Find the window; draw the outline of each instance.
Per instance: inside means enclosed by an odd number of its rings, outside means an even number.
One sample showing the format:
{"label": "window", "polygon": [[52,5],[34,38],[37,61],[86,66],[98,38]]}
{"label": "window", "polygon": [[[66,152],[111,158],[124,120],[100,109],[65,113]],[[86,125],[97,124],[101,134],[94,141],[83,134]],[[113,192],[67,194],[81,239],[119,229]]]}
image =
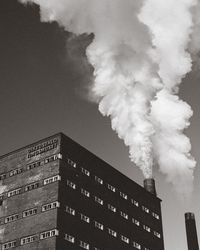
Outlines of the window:
{"label": "window", "polygon": [[68,234],[65,234],[65,240],[66,240],[72,243],[75,243],[75,237],[72,236]]}
{"label": "window", "polygon": [[97,176],[95,176],[95,181],[100,184],[103,185],[103,180]]}
{"label": "window", "polygon": [[39,186],[39,182],[35,182],[37,183],[28,184],[30,185],[25,186],[25,192],[35,189],[37,189]]}
{"label": "window", "polygon": [[40,238],[41,240],[44,239],[56,236],[60,235],[59,234],[59,233],[57,229],[52,229],[54,230],[47,231],[40,234]]}
{"label": "window", "polygon": [[20,194],[22,189],[23,188],[19,188],[8,192],[8,197],[14,196]]}
{"label": "window", "polygon": [[133,218],[132,217],[132,221],[135,225],[140,226],[140,223],[137,219]]}
{"label": "window", "polygon": [[147,207],[143,206],[142,205],[142,210],[147,213],[151,212],[150,211]]}
{"label": "window", "polygon": [[42,212],[46,211],[60,207],[60,203],[58,201],[54,201],[56,202],[49,203],[42,206]]}
{"label": "window", "polygon": [[11,171],[10,171],[9,175],[10,177],[18,174],[22,173],[23,169],[21,168],[17,168],[19,169],[15,169]]}
{"label": "window", "polygon": [[86,221],[84,222],[90,223],[90,218],[85,215],[81,213],[80,216],[81,216],[81,220]]}
{"label": "window", "polygon": [[108,229],[108,233],[114,237],[117,237],[117,232],[109,228]]}
{"label": "window", "polygon": [[120,192],[120,196],[125,199],[127,200],[128,198],[127,194],[126,194],[122,192]]}
{"label": "window", "polygon": [[71,187],[72,189],[76,189],[76,184],[75,184],[72,182],[68,180],[67,181],[67,186]]}
{"label": "window", "polygon": [[90,248],[89,244],[85,242],[80,240],[80,245],[79,246],[85,249],[89,250]]}
{"label": "window", "polygon": [[18,214],[14,214],[14,215],[9,216],[5,218],[5,223],[10,223],[8,222],[17,221],[15,220],[19,219],[19,215]]}
{"label": "window", "polygon": [[107,184],[108,189],[112,191],[112,192],[116,192],[116,188],[109,184]]}
{"label": "window", "polygon": [[2,250],[8,249],[16,247],[16,241],[12,241],[10,242],[4,243],[2,246]]}
{"label": "window", "polygon": [[129,238],[125,237],[126,236],[121,235],[121,240],[128,244],[129,244]]}
{"label": "window", "polygon": [[160,219],[160,216],[154,212],[152,212],[152,216],[158,220]]}
{"label": "window", "polygon": [[101,230],[105,229],[104,228],[103,224],[99,223],[100,222],[95,221],[95,227]]}
{"label": "window", "polygon": [[0,176],[0,180],[2,180],[6,178],[6,174],[1,174]]}
{"label": "window", "polygon": [[135,247],[137,249],[141,249],[141,245],[138,243],[134,241],[133,242],[133,247]]}
{"label": "window", "polygon": [[121,217],[122,217],[128,220],[128,214],[127,214],[124,212],[120,211],[120,213]]}
{"label": "window", "polygon": [[46,179],[45,178],[43,182],[45,186],[46,185],[54,182],[61,180],[61,176],[57,175]]}
{"label": "window", "polygon": [[77,164],[75,162],[68,158],[67,161],[68,164],[74,168],[76,168]]}
{"label": "window", "polygon": [[23,211],[22,217],[24,218],[25,217],[31,216],[37,214],[37,208],[33,208],[28,210]]}
{"label": "window", "polygon": [[41,165],[41,161],[37,161],[39,162],[30,163],[32,164],[27,165],[27,170],[31,170],[32,169],[40,166]]}
{"label": "window", "polygon": [[85,168],[81,168],[81,172],[86,175],[89,176],[90,176],[90,172],[86,169]]}
{"label": "window", "polygon": [[81,193],[86,196],[89,197],[90,197],[90,193],[86,190],[82,188],[81,189]]}
{"label": "window", "polygon": [[108,204],[108,209],[112,211],[112,212],[116,212],[117,211],[116,207],[115,207],[110,204]]}
{"label": "window", "polygon": [[21,245],[23,245],[31,243],[37,240],[37,235],[33,235],[31,236],[26,237],[22,238],[21,237],[20,244]]}
{"label": "window", "polygon": [[137,207],[139,207],[139,202],[133,199],[131,199],[131,203]]}
{"label": "window", "polygon": [[62,155],[60,154],[56,154],[58,155],[54,155],[47,158],[45,158],[44,163],[46,164],[50,162],[54,161],[58,159],[62,159]]}
{"label": "window", "polygon": [[95,197],[95,202],[100,203],[98,204],[103,205],[103,200],[96,196]]}
{"label": "window", "polygon": [[146,226],[148,225],[143,225],[144,230],[147,230],[145,231],[150,232],[151,231],[150,227]]}
{"label": "window", "polygon": [[155,231],[154,230],[154,235],[159,238],[161,238],[161,234]]}
{"label": "window", "polygon": [[75,216],[75,209],[72,208],[68,206],[67,205],[65,211],[70,214],[74,216]]}

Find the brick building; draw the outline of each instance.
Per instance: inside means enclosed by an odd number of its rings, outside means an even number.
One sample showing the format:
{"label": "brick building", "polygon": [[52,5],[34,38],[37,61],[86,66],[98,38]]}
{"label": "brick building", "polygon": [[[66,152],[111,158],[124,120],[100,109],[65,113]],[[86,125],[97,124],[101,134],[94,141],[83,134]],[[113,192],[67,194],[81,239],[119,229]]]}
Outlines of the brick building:
{"label": "brick building", "polygon": [[160,199],[137,184],[66,136],[60,133],[0,157],[0,176],[1,182],[0,195],[0,239],[1,249],[24,249],[59,250],[85,249],[94,250],[127,250],[133,249],[146,250],[164,250]]}

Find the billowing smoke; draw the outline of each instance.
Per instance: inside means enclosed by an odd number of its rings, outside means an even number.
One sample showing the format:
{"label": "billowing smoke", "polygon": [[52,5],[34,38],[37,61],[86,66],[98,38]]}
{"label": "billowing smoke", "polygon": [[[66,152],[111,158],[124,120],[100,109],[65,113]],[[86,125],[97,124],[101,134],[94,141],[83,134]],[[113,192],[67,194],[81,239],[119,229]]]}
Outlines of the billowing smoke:
{"label": "billowing smoke", "polygon": [[[129,148],[130,158],[143,172],[146,178],[152,177],[152,167],[154,162],[160,166],[160,171],[167,175],[169,181],[174,184],[178,191],[188,192],[192,187],[193,173],[195,162],[190,153],[191,148],[190,141],[183,133],[185,128],[189,127],[189,120],[192,114],[191,107],[177,97],[180,83],[187,73],[191,71],[192,61],[189,51],[195,56],[199,50],[199,38],[196,34],[200,27],[197,7],[198,3],[194,0],[148,0],[142,1],[127,0],[31,0],[41,7],[41,20],[47,22],[56,21],[67,30],[77,35],[94,33],[94,39],[87,49],[87,56],[90,63],[94,68],[94,83],[91,91],[99,105],[100,112],[105,116],[110,116],[112,127]],[[20,0],[25,4],[29,0]],[[185,190],[179,188],[184,186]]]}

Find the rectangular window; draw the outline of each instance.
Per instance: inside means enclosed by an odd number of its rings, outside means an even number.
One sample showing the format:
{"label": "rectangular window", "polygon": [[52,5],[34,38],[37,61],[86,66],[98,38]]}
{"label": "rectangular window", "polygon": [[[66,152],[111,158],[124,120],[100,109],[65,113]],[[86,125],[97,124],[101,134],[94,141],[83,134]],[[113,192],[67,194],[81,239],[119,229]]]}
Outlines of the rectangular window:
{"label": "rectangular window", "polygon": [[122,217],[128,220],[128,214],[127,214],[124,212],[120,211],[120,213],[121,217]]}
{"label": "rectangular window", "polygon": [[121,240],[128,244],[129,244],[129,238],[125,237],[126,236],[121,235]]}
{"label": "rectangular window", "polygon": [[125,199],[127,200],[128,198],[127,194],[126,194],[122,192],[120,192],[120,196]]}
{"label": "rectangular window", "polygon": [[54,209],[60,207],[60,203],[58,201],[54,201],[56,202],[49,203],[42,206],[42,212],[43,212]]}
{"label": "rectangular window", "polygon": [[41,240],[52,237],[57,236],[59,235],[59,231],[56,229],[52,229],[54,230],[47,231],[40,234],[40,238]]}
{"label": "rectangular window", "polygon": [[149,226],[145,225],[143,225],[143,229],[147,231],[148,232],[152,231],[151,230]]}
{"label": "rectangular window", "polygon": [[31,243],[37,240],[37,235],[32,235],[27,237],[21,238],[20,243],[20,245],[23,245]]}
{"label": "rectangular window", "polygon": [[44,179],[43,184],[46,185],[54,182],[59,181],[61,180],[61,176],[57,175],[55,176],[53,176],[46,179]]}
{"label": "rectangular window", "polygon": [[151,212],[150,211],[147,207],[143,206],[142,205],[142,210],[147,213]]}
{"label": "rectangular window", "polygon": [[95,221],[95,227],[101,230],[105,229],[104,228],[103,224],[99,223],[100,222]]}
{"label": "rectangular window", "polygon": [[95,181],[100,184],[103,185],[103,180],[97,176],[95,176]]}
{"label": "rectangular window", "polygon": [[75,243],[75,237],[68,234],[65,234],[65,240],[66,240],[72,243]]}
{"label": "rectangular window", "polygon": [[161,238],[161,234],[155,231],[154,230],[154,234],[157,238]]}
{"label": "rectangular window", "polygon": [[23,169],[21,168],[17,168],[19,169],[15,169],[11,171],[10,171],[9,175],[10,177],[18,174],[22,173]]}
{"label": "rectangular window", "polygon": [[81,216],[81,220],[86,221],[84,222],[90,223],[90,218],[87,216],[81,213],[80,216]]}
{"label": "rectangular window", "polygon": [[65,210],[67,213],[72,215],[75,216],[75,209],[72,208],[68,206],[67,205]]}
{"label": "rectangular window", "polygon": [[112,212],[116,212],[117,211],[116,207],[112,206],[114,205],[108,204],[108,209],[112,211]]}
{"label": "rectangular window", "polygon": [[14,214],[5,218],[5,224],[11,222],[15,221],[19,219],[19,215],[18,214]]}
{"label": "rectangular window", "polygon": [[82,188],[81,189],[81,193],[86,196],[89,197],[90,197],[90,193],[86,190]]}
{"label": "rectangular window", "polygon": [[30,185],[25,186],[25,192],[35,189],[37,189],[39,186],[39,182],[35,182],[37,183],[28,184]]}
{"label": "rectangular window", "polygon": [[2,250],[8,249],[16,247],[16,241],[9,241],[11,242],[4,243],[2,246]]}
{"label": "rectangular window", "polygon": [[77,166],[77,164],[75,162],[68,158],[67,161],[68,164],[74,168],[78,167]]}
{"label": "rectangular window", "polygon": [[90,172],[86,169],[82,167],[81,170],[82,173],[88,176],[90,176]]}
{"label": "rectangular window", "polygon": [[32,163],[28,165],[27,166],[27,170],[30,170],[37,167],[41,166],[41,161],[37,161],[37,162]]}
{"label": "rectangular window", "polygon": [[89,244],[85,242],[80,240],[80,242],[79,246],[85,249],[89,250],[90,248]]}
{"label": "rectangular window", "polygon": [[95,197],[95,202],[100,203],[98,204],[103,205],[103,200],[96,196]]}
{"label": "rectangular window", "polygon": [[135,247],[137,249],[141,249],[141,245],[138,243],[134,241],[133,242],[133,247]]}
{"label": "rectangular window", "polygon": [[140,223],[137,219],[133,218],[132,217],[132,221],[135,225],[140,226]]}
{"label": "rectangular window", "polygon": [[158,220],[160,219],[160,216],[154,212],[152,212],[152,216]]}
{"label": "rectangular window", "polygon": [[17,195],[21,193],[22,188],[19,188],[8,192],[7,196],[10,197]]}
{"label": "rectangular window", "polygon": [[34,208],[30,209],[23,211],[22,216],[24,217],[22,218],[30,216],[37,214],[37,208]]}
{"label": "rectangular window", "polygon": [[73,189],[76,189],[76,184],[68,180],[67,181],[67,186],[68,186]]}
{"label": "rectangular window", "polygon": [[139,202],[133,199],[131,199],[131,202],[134,206],[139,207]]}
{"label": "rectangular window", "polygon": [[0,176],[0,180],[2,180],[6,178],[6,174],[1,174]]}
{"label": "rectangular window", "polygon": [[108,233],[114,237],[117,237],[117,232],[109,228],[108,229]]}
{"label": "rectangular window", "polygon": [[45,158],[44,163],[45,164],[52,162],[58,159],[62,159],[62,155],[60,154],[56,154],[58,155],[55,155]]}
{"label": "rectangular window", "polygon": [[116,188],[109,184],[107,184],[108,189],[112,191],[112,192],[116,192]]}

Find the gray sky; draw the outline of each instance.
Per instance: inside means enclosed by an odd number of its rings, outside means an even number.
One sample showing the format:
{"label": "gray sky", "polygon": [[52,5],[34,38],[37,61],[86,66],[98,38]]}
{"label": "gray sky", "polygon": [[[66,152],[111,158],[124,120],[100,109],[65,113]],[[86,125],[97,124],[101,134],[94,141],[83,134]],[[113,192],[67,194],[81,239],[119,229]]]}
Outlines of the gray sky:
{"label": "gray sky", "polygon": [[[60,132],[64,133],[131,178],[138,183],[142,184],[143,177],[141,172],[129,162],[128,149],[111,129],[109,118],[102,117],[98,110],[97,105],[86,100],[87,87],[92,82],[92,68],[87,64],[84,54],[84,48],[92,38],[84,37],[73,39],[70,34],[60,29],[56,23],[48,24],[41,23],[39,19],[39,8],[24,7],[15,0],[1,0],[0,5],[0,82],[1,86],[0,97],[0,155],[1,155],[28,144],[55,133]],[[184,212],[189,210],[195,212],[197,221],[197,229],[200,233],[200,202],[199,195],[200,185],[199,181],[200,173],[199,165],[200,157],[199,151],[200,137],[198,130],[200,126],[199,105],[200,87],[198,83],[200,76],[197,72],[193,72],[184,79],[181,88],[181,97],[192,106],[194,113],[190,127],[187,131],[192,143],[192,153],[197,161],[197,167],[195,171],[194,190],[191,200],[187,204],[179,199],[170,185],[165,181],[165,177],[156,171],[154,172],[157,184],[157,191],[162,201],[163,224],[166,250],[187,250],[184,222]]]}

